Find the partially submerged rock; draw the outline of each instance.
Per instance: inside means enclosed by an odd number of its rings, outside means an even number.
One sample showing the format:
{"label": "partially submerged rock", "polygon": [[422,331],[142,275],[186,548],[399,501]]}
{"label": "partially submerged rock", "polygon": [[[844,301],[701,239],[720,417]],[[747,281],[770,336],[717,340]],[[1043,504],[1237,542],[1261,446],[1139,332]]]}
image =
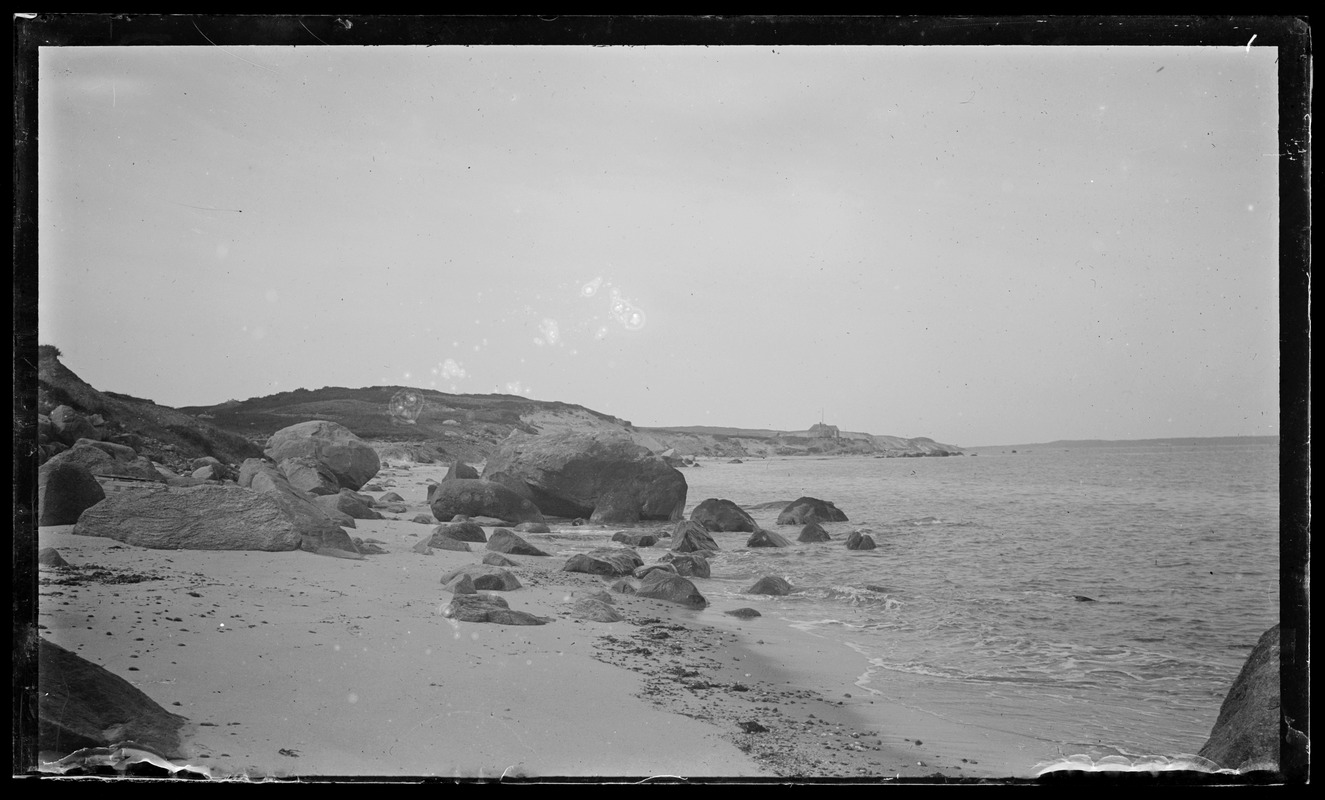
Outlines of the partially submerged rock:
{"label": "partially submerged rock", "polygon": [[499,553],[507,553],[517,555],[542,556],[548,556],[549,554],[530,544],[522,538],[507,529],[499,528],[494,531],[487,544],[487,549]]}
{"label": "partially submerged rock", "polygon": [[702,525],[706,530],[716,532],[754,532],[757,526],[752,517],[731,500],[710,498],[700,503],[691,513],[690,520]]}
{"label": "partially submerged rock", "polygon": [[654,534],[634,533],[623,531],[618,531],[613,534],[611,540],[615,542],[620,542],[632,547],[650,547],[656,544],[658,540],[658,536]]}
{"label": "partially submerged rock", "polygon": [[846,542],[847,549],[852,550],[871,550],[876,548],[876,544],[873,538],[868,534],[863,533],[859,531],[852,531],[848,536]]}
{"label": "partially submerged rock", "polygon": [[810,522],[803,527],[797,538],[797,542],[810,543],[829,541],[831,538],[821,525],[816,522]]}
{"label": "partially submerged rock", "polygon": [[707,550],[716,552],[720,549],[715,541],[703,525],[693,521],[679,521],[674,528],[669,545],[670,550],[678,552],[687,552]]}
{"label": "partially submerged rock", "polygon": [[569,558],[562,570],[568,572],[577,572],[614,577],[632,574],[635,569],[643,564],[642,558],[633,550],[621,548],[600,548],[587,553],[575,554]]}
{"label": "partially submerged rock", "polygon": [[804,496],[787,505],[779,515],[777,525],[803,525],[813,522],[829,522],[848,521],[847,516],[839,509],[833,503],[808,496]]}
{"label": "partially submerged rock", "polygon": [[759,579],[759,580],[744,592],[748,594],[760,594],[782,596],[791,594],[792,588],[788,581],[778,576],[766,576]]}
{"label": "partially submerged rock", "polygon": [[1261,769],[1279,770],[1280,760],[1280,725],[1281,707],[1280,684],[1280,627],[1277,623],[1260,638],[1228,692],[1209,738],[1198,754],[1228,769],[1242,770]]}
{"label": "partially submerged rock", "polygon": [[789,547],[790,543],[786,538],[775,532],[761,528],[757,528],[747,541],[746,547]]}
{"label": "partially submerged rock", "polygon": [[661,559],[672,566],[678,575],[688,577],[710,578],[711,574],[710,566],[707,559],[697,551],[687,553],[667,553]]}
{"label": "partially submerged rock", "polygon": [[672,572],[659,570],[651,572],[642,579],[636,592],[637,596],[662,600],[695,609],[705,608],[709,603],[691,581]]}
{"label": "partially submerged rock", "polygon": [[762,616],[760,612],[752,608],[745,607],[737,609],[725,611],[724,614],[736,617],[742,619],[749,619]]}

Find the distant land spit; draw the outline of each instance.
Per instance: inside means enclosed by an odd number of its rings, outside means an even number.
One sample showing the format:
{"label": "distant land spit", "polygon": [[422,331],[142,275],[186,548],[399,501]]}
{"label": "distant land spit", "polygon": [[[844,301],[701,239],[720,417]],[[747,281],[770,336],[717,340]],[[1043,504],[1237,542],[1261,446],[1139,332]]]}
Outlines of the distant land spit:
{"label": "distant land spit", "polygon": [[1050,442],[979,446],[963,448],[969,451],[1008,449],[1027,450],[1037,448],[1052,448],[1061,449],[1107,447],[1125,447],[1142,445],[1155,446],[1207,446],[1230,445],[1278,445],[1281,437],[1273,436],[1182,437],[1171,438],[1108,440],[1095,439],[1083,440],[1057,440]]}

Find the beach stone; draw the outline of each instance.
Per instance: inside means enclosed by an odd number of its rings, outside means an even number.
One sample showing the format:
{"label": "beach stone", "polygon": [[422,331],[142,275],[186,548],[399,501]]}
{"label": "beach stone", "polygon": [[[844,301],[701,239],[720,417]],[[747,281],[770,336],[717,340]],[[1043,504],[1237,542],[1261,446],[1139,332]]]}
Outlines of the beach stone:
{"label": "beach stone", "polygon": [[100,434],[86,417],[68,405],[61,405],[53,409],[48,416],[55,437],[66,444],[72,445],[80,439],[101,439]]}
{"label": "beach stone", "polygon": [[601,548],[585,553],[572,555],[563,567],[564,572],[578,572],[613,577],[629,575],[644,562],[635,551],[629,549]]}
{"label": "beach stone", "polygon": [[434,533],[440,533],[458,541],[481,543],[485,543],[489,540],[481,526],[473,522],[459,522],[439,525],[434,529]]}
{"label": "beach stone", "polygon": [[829,541],[831,538],[818,522],[810,522],[804,526],[798,536],[797,541],[804,543],[811,543]]}
{"label": "beach stone", "polygon": [[37,559],[39,566],[59,567],[66,567],[70,566],[56,548],[50,547],[40,549]]}
{"label": "beach stone", "polygon": [[847,516],[830,502],[811,497],[805,496],[794,501],[784,508],[777,520],[777,525],[803,525],[813,522],[831,522],[848,521]]}
{"label": "beach stone", "polygon": [[704,550],[715,551],[720,549],[708,531],[700,523],[684,520],[677,523],[674,527],[669,545],[670,550],[678,552],[687,552]]}
{"label": "beach stone", "polygon": [[847,549],[852,550],[871,550],[876,549],[876,543],[872,537],[859,531],[852,531],[848,536],[846,542]]}
{"label": "beach stone", "polygon": [[507,553],[517,555],[542,556],[548,556],[549,554],[537,548],[509,530],[503,528],[499,528],[494,531],[487,544],[487,549],[500,553]]}
{"label": "beach stone", "polygon": [[609,587],[611,591],[623,594],[635,595],[637,589],[630,581],[623,578],[612,583]]}
{"label": "beach stone", "polygon": [[576,600],[571,609],[571,614],[573,618],[596,622],[610,623],[622,621],[624,618],[619,611],[612,606],[600,600],[588,598]]}
{"label": "beach stone", "polygon": [[711,574],[709,562],[704,556],[696,552],[688,553],[667,553],[662,557],[662,561],[669,563],[680,576],[690,577],[709,578]]}
{"label": "beach stone", "polygon": [[535,522],[524,522],[515,526],[513,531],[523,533],[542,533],[546,534],[551,532],[550,528],[545,523]]}
{"label": "beach stone", "polygon": [[709,603],[691,581],[672,572],[657,570],[649,573],[643,578],[636,592],[636,596],[662,600],[695,609],[704,609]]}
{"label": "beach stone", "polygon": [[767,530],[762,528],[758,528],[747,541],[746,547],[789,547],[790,543],[786,538],[775,532]]}
{"label": "beach stone", "polygon": [[42,638],[37,639],[37,750],[68,754],[84,748],[110,747],[129,742],[158,751],[168,758],[180,758],[181,737],[180,731],[187,721],[184,717],[170,713],[133,685],[102,667]]}
{"label": "beach stone", "polygon": [[310,456],[301,456],[282,460],[277,466],[293,487],[309,494],[318,496],[338,494],[342,488],[337,477],[319,460]]}
{"label": "beach stone", "polygon": [[[411,547],[411,551],[425,555],[432,555],[433,553],[430,544],[430,540],[421,540]],[[467,544],[465,547],[468,550]]]}
{"label": "beach stone", "polygon": [[310,456],[329,468],[341,487],[357,491],[377,474],[380,468],[380,461],[375,451],[344,426],[325,420],[313,420],[284,428],[271,435],[264,453],[276,464],[288,458]]}
{"label": "beach stone", "polygon": [[748,594],[760,594],[780,596],[791,594],[792,588],[788,581],[778,576],[766,576],[759,579],[759,580],[744,592]]}
{"label": "beach stone", "polygon": [[106,495],[101,485],[84,465],[77,463],[59,462],[51,459],[38,469],[38,526],[68,525],[76,523],[82,512],[104,499]]}
{"label": "beach stone", "polygon": [[381,511],[396,514],[406,513],[408,509],[407,505],[395,503],[381,504],[379,503],[377,507],[381,509]]}
{"label": "beach stone", "polygon": [[195,471],[208,466],[212,466],[216,479],[223,480],[235,480],[237,476],[235,469],[231,466],[222,462],[218,459],[212,456],[204,456],[191,460],[190,465],[191,469]]}
{"label": "beach stone", "polygon": [[457,479],[478,479],[481,477],[478,471],[473,467],[468,464],[458,461],[451,465],[443,478],[443,481]]}
{"label": "beach stone", "polygon": [[640,579],[655,571],[662,571],[674,574],[677,574],[676,568],[671,563],[661,563],[639,567],[634,571],[633,577]]}
{"label": "beach stone", "polygon": [[435,518],[430,515],[418,514],[411,519],[412,522],[420,524],[431,524],[435,522]]}
{"label": "beach stone", "polygon": [[489,552],[484,555],[482,559],[483,564],[500,567],[518,567],[519,563],[499,553],[493,552]]}
{"label": "beach stone", "polygon": [[444,531],[436,530],[432,534],[425,542],[427,546],[437,549],[464,552],[472,552],[468,543],[452,538]]}
{"label": "beach stone", "polygon": [[1281,707],[1280,684],[1280,625],[1276,624],[1260,637],[1224,700],[1208,740],[1198,753],[1200,757],[1208,759],[1227,769],[1244,770],[1259,769],[1278,770],[1280,763],[1280,725]]}
{"label": "beach stone", "polygon": [[386,554],[390,552],[382,548],[376,543],[372,541],[367,541],[358,537],[351,538],[359,553],[365,555],[377,555]]}
{"label": "beach stone", "polygon": [[453,574],[449,581],[445,576],[442,580],[445,589],[455,594],[477,594],[477,588],[474,581],[470,575],[463,573],[457,574]]}
{"label": "beach stone", "polygon": [[614,601],[610,592],[604,589],[599,589],[594,591],[576,592],[572,595],[576,599],[594,599],[609,605],[614,605]]}
{"label": "beach stone", "polygon": [[489,459],[484,470],[484,478],[502,483],[533,502],[545,514],[569,518],[586,517],[600,523],[636,522],[642,520],[679,521],[685,504],[686,483],[683,475],[644,447],[636,444],[628,434],[603,431],[588,433],[569,431],[536,435],[516,433],[503,442],[497,454]]}
{"label": "beach stone", "polygon": [[376,499],[379,504],[384,503],[404,503],[404,498],[394,491],[383,494],[380,498]]}
{"label": "beach stone", "polygon": [[370,492],[380,492],[384,490],[384,486],[377,483],[369,483],[359,487],[361,491]]}
{"label": "beach stone", "polygon": [[736,617],[742,619],[749,619],[762,616],[760,612],[755,609],[746,607],[727,611],[724,614]]}
{"label": "beach stone", "polygon": [[469,516],[490,516],[509,523],[544,522],[543,515],[536,505],[507,486],[490,480],[454,478],[429,486],[427,501],[433,514],[438,520],[448,520],[459,514]]}
{"label": "beach stone", "polygon": [[552,621],[550,618],[542,618],[527,612],[512,610],[504,599],[485,594],[467,595],[461,594],[455,596],[443,612],[444,616],[460,621],[471,622],[482,622],[512,625],[542,625]]}
{"label": "beach stone", "polygon": [[654,534],[637,534],[624,531],[618,531],[613,534],[611,541],[620,542],[632,547],[651,547],[658,543],[658,536]]}
{"label": "beach stone", "polygon": [[446,584],[459,575],[468,575],[477,590],[511,591],[521,588],[523,584],[511,573],[504,568],[482,564],[465,566],[447,573],[441,577],[441,583]]}
{"label": "beach stone", "polygon": [[122,478],[157,483],[164,483],[165,479],[149,459],[139,456],[127,447],[121,450],[110,452],[94,443],[84,439],[68,449],[54,456],[43,465],[55,463],[79,464],[85,468],[94,476]]}
{"label": "beach stone", "polygon": [[358,555],[355,545],[345,531],[309,502],[294,502],[278,493],[264,493],[227,484],[207,484],[183,489],[163,488],[113,494],[82,513],[73,531],[74,535],[105,537],[131,545],[157,549],[280,551],[334,549]]}
{"label": "beach stone", "polygon": [[383,519],[381,514],[362,502],[361,498],[348,490],[342,489],[339,493],[332,495],[323,495],[313,498],[312,502],[327,512],[338,511],[353,519],[372,520],[379,520]]}
{"label": "beach stone", "polygon": [[700,524],[709,532],[754,532],[757,526],[752,517],[731,500],[709,498],[700,503],[691,513],[690,520]]}

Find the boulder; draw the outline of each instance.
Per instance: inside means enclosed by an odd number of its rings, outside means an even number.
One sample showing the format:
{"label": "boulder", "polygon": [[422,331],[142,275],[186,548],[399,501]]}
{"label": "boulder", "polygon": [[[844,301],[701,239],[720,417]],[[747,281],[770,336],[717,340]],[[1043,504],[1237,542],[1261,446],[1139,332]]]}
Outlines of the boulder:
{"label": "boulder", "polygon": [[515,526],[513,530],[516,532],[541,533],[551,533],[550,528],[545,523],[535,522],[524,522]]}
{"label": "boulder", "polygon": [[458,541],[485,543],[489,540],[481,526],[472,522],[460,522],[438,525],[434,530],[434,534],[439,533]]}
{"label": "boulder", "polygon": [[636,591],[635,586],[628,580],[623,578],[612,583],[609,588],[616,593],[635,595]]}
{"label": "boulder", "polygon": [[432,524],[436,519],[430,515],[418,514],[411,519],[411,522],[422,524]]}
{"label": "boulder", "polygon": [[778,576],[766,576],[761,578],[753,585],[744,592],[748,594],[760,594],[782,596],[787,595],[791,593],[792,588],[788,581]]}
{"label": "boulder", "polygon": [[642,579],[652,572],[659,571],[667,572],[673,574],[677,574],[676,568],[669,563],[659,563],[654,565],[642,566],[636,569],[633,575],[636,578]]}
{"label": "boulder", "polygon": [[40,549],[37,558],[39,566],[57,567],[66,567],[70,566],[56,548],[49,547]]}
{"label": "boulder", "polygon": [[394,491],[383,494],[380,498],[376,499],[378,503],[405,503],[404,498]]}
{"label": "boulder", "polygon": [[852,531],[848,536],[846,542],[847,549],[852,550],[871,550],[876,548],[876,544],[871,535],[856,531]]}
{"label": "boulder", "polygon": [[455,594],[477,594],[477,589],[473,580],[467,573],[459,573],[457,574],[452,574],[449,580],[446,577],[441,580],[445,589]]}
{"label": "boulder", "polygon": [[686,553],[668,553],[662,557],[662,561],[670,564],[680,576],[709,578],[711,573],[708,561],[704,556],[697,552],[690,552]]}
{"label": "boulder", "polygon": [[670,550],[678,552],[688,552],[705,550],[716,551],[720,549],[707,530],[700,523],[684,520],[677,523],[674,527],[669,545]]}
{"label": "boulder", "polygon": [[613,534],[611,540],[615,542],[620,542],[632,547],[650,547],[658,543],[658,536],[654,534],[637,534],[624,531],[618,531]]}
{"label": "boulder", "polygon": [[465,566],[447,573],[441,577],[441,583],[447,584],[460,575],[467,575],[471,580],[475,589],[480,590],[510,591],[518,589],[522,586],[519,580],[507,570],[500,567],[481,564]]}
{"label": "boulder", "polygon": [[762,528],[758,528],[747,541],[747,547],[790,547],[790,542],[779,534]]}
{"label": "boulder", "polygon": [[458,621],[473,622],[483,622],[512,625],[543,625],[553,620],[549,618],[542,618],[526,612],[512,610],[504,599],[487,594],[456,594],[443,612],[444,616]]}
{"label": "boulder", "polygon": [[1262,769],[1278,771],[1280,763],[1280,626],[1277,624],[1260,637],[1225,698],[1208,740],[1197,754],[1227,769],[1243,770]]}
{"label": "boulder", "polygon": [[752,517],[731,500],[709,498],[700,503],[691,513],[690,520],[700,524],[707,530],[713,532],[754,532],[757,526]]}
{"label": "boulder", "polygon": [[527,522],[544,523],[543,515],[536,505],[507,486],[497,482],[481,479],[454,478],[429,487],[427,500],[433,515],[440,521],[451,520],[455,515],[476,516],[490,516],[512,524]]}
{"label": "boulder", "polygon": [[38,473],[38,526],[70,525],[76,523],[82,512],[104,499],[106,495],[100,484],[88,469],[83,464],[59,462],[53,459],[40,466]]}
{"label": "boulder", "polygon": [[818,522],[809,522],[801,530],[797,538],[797,542],[808,543],[830,541],[831,537]]}
{"label": "boulder", "polygon": [[779,515],[777,525],[804,525],[811,522],[827,522],[848,521],[847,516],[830,502],[806,496],[799,498],[786,506]]}
{"label": "boulder", "polygon": [[760,612],[752,608],[745,607],[724,612],[724,614],[736,617],[742,619],[749,619],[762,616]]}
{"label": "boulder", "polygon": [[377,474],[380,468],[380,461],[375,451],[344,426],[326,420],[317,420],[296,424],[279,430],[270,437],[264,452],[272,461],[279,463],[286,459],[304,456],[312,457],[328,468],[342,487],[357,491]]}
{"label": "boulder", "polygon": [[192,460],[190,463],[190,468],[195,471],[204,467],[209,466],[213,467],[216,473],[217,479],[232,480],[236,479],[236,472],[230,466],[211,456],[204,456]]}
{"label": "boulder", "polygon": [[569,558],[562,570],[568,572],[576,572],[614,577],[632,574],[635,569],[643,564],[643,560],[632,549],[600,548],[587,553],[575,554]]}
{"label": "boulder", "polygon": [[[411,547],[411,551],[426,555],[433,555],[429,540],[421,540]],[[465,547],[468,550],[467,544]]]}
{"label": "boulder", "polygon": [[484,555],[481,561],[483,564],[500,567],[514,567],[519,566],[519,563],[499,553],[489,552]]}
{"label": "boulder", "polygon": [[459,541],[451,538],[443,534],[434,533],[431,537],[423,542],[428,546],[435,549],[465,552],[473,551],[468,543]]}
{"label": "boulder", "polygon": [[548,556],[549,554],[535,547],[514,533],[504,528],[499,528],[494,531],[487,544],[487,549],[495,552],[519,555],[542,556]]}
{"label": "boulder", "polygon": [[[189,477],[204,481],[217,481],[222,480],[221,476],[223,473],[218,472],[217,468],[211,465],[207,465],[194,470]],[[167,479],[168,484],[171,479]]]}
{"label": "boulder", "polygon": [[508,438],[485,466],[484,478],[504,484],[530,500],[545,514],[569,518],[586,517],[595,522],[608,523],[647,520],[679,521],[685,504],[686,483],[683,475],[644,447],[635,444],[628,434],[563,432],[531,436],[518,433]]}
{"label": "boulder", "polygon": [[709,603],[691,581],[672,572],[659,570],[648,573],[642,580],[636,592],[636,596],[662,600],[695,609],[704,609]]}
{"label": "boulder", "polygon": [[338,494],[342,488],[336,476],[319,460],[310,456],[300,456],[282,460],[279,464],[279,468],[293,487],[311,495],[323,496]]}
{"label": "boulder", "polygon": [[573,618],[596,622],[613,623],[624,619],[620,612],[610,605],[600,600],[589,598],[583,598],[575,601],[571,609],[571,614]]}
{"label": "boulder", "polygon": [[44,639],[38,639],[37,701],[38,723],[37,750],[66,754],[85,748],[112,747],[129,742],[158,751],[168,758],[180,758],[181,737],[180,731],[187,721],[184,717],[170,713],[133,685],[102,667]]}
{"label": "boulder", "polygon": [[457,461],[452,464],[443,478],[443,481],[457,479],[480,479],[480,474],[474,467],[459,461]]}
{"label": "boulder", "polygon": [[106,537],[135,546],[162,549],[284,551],[299,549],[315,552],[327,549],[358,553],[346,532],[309,503],[294,502],[275,492],[264,493],[231,485],[205,485],[180,489],[166,488],[113,494],[82,513],[73,531],[75,535]]}
{"label": "boulder", "polygon": [[317,506],[327,512],[338,511],[353,519],[372,520],[379,520],[383,519],[382,515],[364,503],[360,497],[348,490],[342,489],[339,493],[331,495],[321,495],[313,498],[312,502]]}
{"label": "boulder", "polygon": [[52,410],[48,415],[55,437],[66,444],[72,445],[80,439],[91,439],[98,440],[102,438],[100,434],[87,418],[71,407],[66,405],[61,405]]}
{"label": "boulder", "polygon": [[94,476],[121,478],[158,483],[164,483],[165,479],[148,458],[139,456],[128,448],[112,453],[87,441],[82,442],[52,457],[46,463],[70,463],[82,465]]}

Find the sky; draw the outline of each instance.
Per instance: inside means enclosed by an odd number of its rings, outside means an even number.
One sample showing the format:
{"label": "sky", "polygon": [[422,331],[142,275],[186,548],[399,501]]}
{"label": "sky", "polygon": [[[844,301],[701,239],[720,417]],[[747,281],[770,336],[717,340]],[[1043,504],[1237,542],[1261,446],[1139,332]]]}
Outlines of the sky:
{"label": "sky", "polygon": [[41,47],[38,92],[38,338],[91,385],[179,408],[302,388],[398,385],[461,393],[503,393],[578,404],[646,426],[705,425],[800,430],[822,420],[844,430],[934,439],[964,447],[1017,442],[1279,434],[1278,93],[1274,47],[744,46],[698,47],[223,47]]}

